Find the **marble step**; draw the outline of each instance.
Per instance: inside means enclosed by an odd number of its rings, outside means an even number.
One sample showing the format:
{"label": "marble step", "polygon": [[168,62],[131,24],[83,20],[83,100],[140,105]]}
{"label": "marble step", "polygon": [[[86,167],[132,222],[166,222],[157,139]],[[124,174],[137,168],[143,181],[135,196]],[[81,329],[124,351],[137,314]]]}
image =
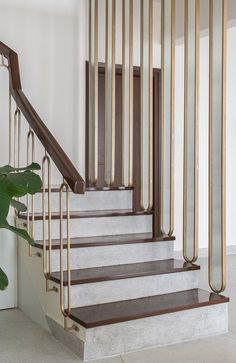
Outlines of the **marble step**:
{"label": "marble step", "polygon": [[[124,209],[132,209],[132,190],[127,189],[121,190],[94,190],[92,189],[85,192],[85,194],[75,194],[70,191],[70,209],[78,211],[103,210]],[[59,201],[60,196],[58,188],[53,188],[51,194],[51,208],[52,212],[59,212]],[[42,193],[37,193],[34,197],[34,208],[36,213],[42,213]],[[45,207],[47,211],[48,205],[48,199],[46,194],[45,201]],[[66,199],[64,196],[63,201],[63,208],[65,211],[66,205]],[[24,201],[26,204],[26,200],[21,200]]]}
{"label": "marble step", "polygon": [[[71,270],[71,301],[72,307],[99,304],[143,297],[174,292],[181,290],[187,290],[198,287],[198,274],[199,266],[185,263],[179,260],[169,259],[170,260],[155,261],[140,263],[110,266],[103,266],[94,268]],[[51,274],[50,280],[57,284],[60,284],[60,272],[58,271]],[[68,286],[67,272],[64,272],[64,286]],[[67,293],[67,289],[65,289],[65,296]]]}
{"label": "marble step", "polygon": [[[120,265],[172,259],[174,254],[173,244],[174,240],[174,237],[165,236],[157,238],[153,237],[151,233],[147,233],[143,234],[135,234],[108,236],[81,238],[75,238],[71,240],[71,270],[105,266]],[[60,270],[60,261],[59,240],[54,240],[52,244],[52,271],[55,272]],[[34,250],[42,254],[42,241],[36,242]],[[64,248],[63,255],[63,264],[65,270],[66,268],[66,262],[67,252]]]}
{"label": "marble step", "polygon": [[[137,233],[147,233],[152,231],[152,211],[147,211],[137,212],[130,209],[125,210],[90,211],[78,211],[70,213],[70,238],[81,237],[101,236],[108,235],[126,234]],[[43,239],[43,230],[42,225],[43,215],[40,213],[35,213],[34,218],[34,237],[36,241]],[[59,213],[52,213],[52,238],[56,239],[60,238],[60,218]],[[26,226],[26,213],[21,213],[17,221],[24,226]],[[66,237],[66,217],[64,213],[63,226],[63,236]],[[32,223],[32,216],[30,216],[30,223]],[[47,222],[46,227],[47,229]]]}
{"label": "marble step", "polygon": [[192,340],[225,333],[228,331],[228,305],[229,299],[223,296],[198,289],[193,289],[184,291],[142,298],[90,306],[73,308],[70,317],[77,325],[79,329],[77,339],[68,339],[68,335],[59,324],[47,316],[49,325],[54,335],[65,343],[84,360],[98,359],[109,356],[117,355],[137,350],[170,344],[179,343],[188,340]]}

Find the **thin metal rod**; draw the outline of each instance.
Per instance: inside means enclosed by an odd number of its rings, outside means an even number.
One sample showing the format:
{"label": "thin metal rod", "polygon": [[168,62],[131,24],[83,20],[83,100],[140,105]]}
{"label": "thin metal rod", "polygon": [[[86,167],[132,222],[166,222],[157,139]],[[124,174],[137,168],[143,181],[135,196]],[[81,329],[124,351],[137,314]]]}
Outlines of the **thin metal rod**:
{"label": "thin metal rod", "polygon": [[220,253],[221,267],[221,282],[219,287],[217,286],[213,276],[214,260],[213,256],[215,251],[214,241],[213,220],[213,198],[214,200],[213,191],[214,182],[213,167],[213,151],[213,129],[214,131],[213,109],[214,105],[213,100],[213,70],[214,66],[213,59],[213,52],[215,51],[214,44],[214,28],[213,24],[214,18],[213,14],[215,5],[213,0],[210,0],[210,19],[209,46],[210,50],[209,59],[209,81],[210,85],[209,102],[209,262],[209,285],[214,292],[219,293],[225,290],[226,286],[226,129],[226,72],[227,50],[227,0],[222,0],[222,49],[221,54],[222,60],[222,73],[221,80],[222,84],[221,107],[221,192],[221,249]]}
{"label": "thin metal rod", "polygon": [[130,8],[129,29],[129,187],[133,186],[133,0],[130,0]]}
{"label": "thin metal rod", "polygon": [[116,136],[116,0],[113,0],[112,3],[112,121],[112,128],[111,132],[112,142],[112,148],[111,153],[112,151],[111,160],[111,184],[112,186],[115,182],[115,158]]}
{"label": "thin metal rod", "polygon": [[[183,195],[184,202],[183,205],[183,256],[186,261],[192,263],[197,261],[198,257],[198,167],[199,151],[198,153],[199,143],[198,141],[199,137],[199,51],[200,17],[200,0],[195,0],[195,25],[194,23],[195,31],[195,47],[194,51],[195,55],[194,63],[194,85],[195,89],[194,98],[194,110],[191,111],[194,113],[194,169],[193,167],[194,176],[194,226],[190,225],[187,217],[188,209],[188,156],[190,151],[188,149],[188,131],[190,120],[188,120],[188,114],[189,108],[188,100],[189,96],[188,87],[189,71],[190,73],[188,59],[191,45],[191,53],[192,51],[192,44],[189,44],[189,0],[185,0],[185,65],[184,74],[185,82],[184,97],[185,101],[184,114],[184,172]],[[190,242],[187,233],[187,228],[193,228],[193,253],[191,257],[188,253],[188,246]]]}
{"label": "thin metal rod", "polygon": [[175,8],[176,4],[175,0],[172,0],[171,23],[171,138],[170,142],[171,148],[171,161],[170,184],[171,188],[170,191],[171,195],[170,202],[170,209],[171,213],[170,218],[170,228],[169,235],[172,235],[174,231],[174,159],[175,155],[174,150],[174,130],[175,122],[174,124],[175,118]]}
{"label": "thin metal rod", "polygon": [[125,136],[126,124],[126,96],[127,98],[126,91],[126,9],[125,5],[126,1],[124,0],[122,2],[122,164],[121,171],[122,175],[121,178],[122,186],[125,186],[125,140],[126,134]]}
{"label": "thin metal rod", "polygon": [[[43,267],[44,275],[46,279],[46,292],[55,291],[59,290],[55,287],[49,288],[49,280],[52,270],[52,237],[51,214],[51,161],[45,149],[45,155],[42,161],[42,181],[43,185],[42,198],[43,222]],[[48,222],[46,229],[46,218]],[[46,198],[47,200],[47,209],[46,206]],[[47,219],[46,216],[46,208],[47,210]],[[47,186],[47,192],[45,191]],[[47,243],[48,240],[48,245]]]}
{"label": "thin metal rod", "polygon": [[[27,195],[27,231],[31,236],[34,240],[34,217],[35,219],[34,212],[34,195],[31,196]],[[27,165],[28,165],[34,162],[35,158],[35,136],[33,131],[30,127],[27,136]],[[32,246],[29,246],[29,256],[33,258],[34,255],[32,251]],[[30,226],[30,213],[31,215],[31,229]]]}
{"label": "thin metal rod", "polygon": [[140,145],[141,153],[141,163],[140,161],[141,167],[141,173],[140,177],[141,181],[140,200],[140,205],[141,209],[144,209],[144,190],[143,192],[144,184],[143,171],[144,167],[143,156],[144,151],[143,138],[144,121],[143,112],[143,87],[144,83],[143,76],[143,68],[144,70],[143,63],[143,59],[144,51],[143,47],[144,37],[143,33],[144,31],[144,16],[143,12],[144,0],[140,0],[140,109],[141,139],[141,147]]}
{"label": "thin metal rod", "polygon": [[89,65],[89,150],[89,183],[92,185],[96,185],[98,177],[98,0],[89,0]]}
{"label": "thin metal rod", "polygon": [[8,151],[9,155],[8,164],[11,165],[12,165],[13,160],[12,155],[12,127],[15,125],[12,125],[12,103],[11,88],[10,73],[10,69],[7,61],[7,64],[5,58],[2,53],[1,55],[1,58],[0,67],[7,69],[9,74],[9,80],[8,84],[9,89],[8,94],[9,99],[8,100],[8,110],[9,116],[8,114],[9,120],[9,126],[8,124],[9,130],[9,136],[8,134],[9,139],[9,143],[8,147],[9,147]]}
{"label": "thin metal rod", "polygon": [[20,143],[21,135],[21,112],[19,108],[17,107],[15,112],[14,115],[14,167],[18,167],[19,169],[20,161],[20,151],[21,141]]}
{"label": "thin metal rod", "polygon": [[10,77],[9,80],[9,105],[8,103],[9,109],[9,165],[12,165],[12,98],[11,94]]}
{"label": "thin metal rod", "polygon": [[175,92],[175,0],[171,0],[171,12],[170,16],[171,28],[171,43],[170,66],[170,86],[170,105],[167,106],[170,108],[170,137],[169,141],[170,145],[170,157],[169,161],[170,167],[170,179],[169,181],[170,187],[169,194],[170,192],[169,203],[169,213],[170,217],[168,230],[165,230],[164,221],[164,216],[165,212],[164,207],[164,191],[165,187],[164,182],[164,168],[165,170],[164,162],[165,146],[164,135],[166,126],[165,113],[164,111],[165,107],[165,87],[169,85],[165,85],[165,71],[166,73],[165,60],[166,34],[165,33],[166,11],[165,6],[166,8],[165,0],[162,0],[161,6],[162,30],[162,49],[161,53],[162,73],[162,105],[161,110],[162,116],[162,161],[161,200],[161,230],[163,234],[167,234],[171,236],[173,234],[174,226],[174,132],[175,106],[174,102]]}
{"label": "thin metal rod", "polygon": [[154,128],[153,121],[153,0],[149,0],[149,202],[148,209],[152,211],[153,205],[153,165],[154,161],[153,156],[153,146],[154,148],[153,141],[153,126]]}
{"label": "thin metal rod", "polygon": [[[64,180],[60,188],[60,305],[61,311],[64,317],[67,318],[70,316],[71,310],[71,278],[70,255],[70,192],[68,184]],[[64,243],[63,228],[63,222],[64,218],[63,209],[63,195],[64,191],[66,194],[66,225],[67,223],[66,232],[66,239],[67,243],[66,246],[67,252],[66,256],[67,286],[67,307],[65,307],[64,296],[64,275],[63,256],[64,248],[63,241]],[[66,324],[65,327],[66,329]]]}

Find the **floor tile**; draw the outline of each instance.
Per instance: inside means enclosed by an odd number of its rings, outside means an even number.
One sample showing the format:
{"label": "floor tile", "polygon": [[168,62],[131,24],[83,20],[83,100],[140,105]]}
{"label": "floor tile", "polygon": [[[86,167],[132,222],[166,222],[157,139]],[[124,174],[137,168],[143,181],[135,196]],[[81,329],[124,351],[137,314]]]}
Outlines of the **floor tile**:
{"label": "floor tile", "polygon": [[[90,362],[93,363],[235,363],[236,358],[236,256],[229,256],[227,268],[228,278],[228,285],[224,294],[230,297],[231,301],[229,305],[229,323],[230,333],[223,336],[212,337],[191,342],[159,348],[148,349],[143,351],[126,354],[121,357],[108,358]],[[0,363],[81,363],[81,360],[77,357],[59,342],[51,335],[29,320],[22,312],[17,309],[0,311]],[[201,267],[199,279],[199,287],[209,290],[207,272],[207,259],[199,259],[199,263]]]}
{"label": "floor tile", "polygon": [[149,349],[149,350],[122,355],[122,358],[125,363],[224,363],[235,363],[236,345],[236,340],[226,336],[218,336],[220,337],[215,337],[203,339],[191,342],[182,343],[182,344],[158,348]]}

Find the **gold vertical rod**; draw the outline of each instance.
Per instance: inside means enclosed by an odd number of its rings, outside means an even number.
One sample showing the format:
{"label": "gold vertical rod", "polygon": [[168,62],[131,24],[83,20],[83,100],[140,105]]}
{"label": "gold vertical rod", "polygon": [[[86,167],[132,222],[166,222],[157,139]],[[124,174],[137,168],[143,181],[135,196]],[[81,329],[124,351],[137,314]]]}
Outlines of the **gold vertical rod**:
{"label": "gold vertical rod", "polygon": [[18,106],[14,114],[14,167],[15,167],[19,168],[20,160],[20,147],[21,129],[21,112]]}
{"label": "gold vertical rod", "polygon": [[12,163],[12,101],[11,92],[10,77],[9,80],[9,165],[13,164]]}
{"label": "gold vertical rod", "polygon": [[[33,194],[32,196],[27,195],[27,231],[31,236],[34,240],[34,198]],[[35,137],[34,133],[30,127],[27,136],[27,165],[28,165],[34,162],[35,156]],[[32,246],[29,246],[29,256],[33,258],[34,255],[32,251]],[[30,213],[31,211],[31,229],[30,226]],[[30,211],[30,206],[31,206],[31,210]],[[31,204],[30,202],[31,199]]]}
{"label": "gold vertical rod", "polygon": [[164,127],[165,123],[164,116],[164,101],[165,79],[165,69],[164,71],[165,59],[164,53],[165,47],[165,0],[162,0],[161,5],[161,44],[161,56],[162,82],[161,86],[162,92],[162,105],[161,109],[162,127],[162,179],[161,183],[162,187],[161,200],[161,229],[163,234],[167,234],[171,236],[173,234],[174,226],[174,120],[175,116],[174,109],[175,85],[175,0],[171,0],[171,71],[171,82],[170,89],[171,87],[170,117],[171,121],[170,122],[170,207],[170,221],[169,230],[165,232],[163,225],[163,191],[164,181],[163,177],[164,169],[163,171],[164,139]]}
{"label": "gold vertical rod", "polygon": [[[92,185],[96,185],[98,176],[98,0],[89,0],[89,137],[90,147],[89,170],[89,181]],[[93,13],[94,19],[92,16]]]}
{"label": "gold vertical rod", "polygon": [[116,85],[116,0],[112,0],[112,136],[111,134],[112,140],[112,145],[111,166],[111,184],[112,186],[115,182],[115,158],[116,136],[116,89],[115,91]]}
{"label": "gold vertical rod", "polygon": [[8,103],[9,121],[9,155],[8,164],[11,165],[13,160],[12,159],[12,105],[11,90],[10,71],[8,63],[5,62],[5,58],[2,53],[1,56],[1,60],[0,67],[7,69],[9,74],[9,98]]}
{"label": "gold vertical rod", "polygon": [[222,226],[221,231],[221,279],[222,281],[220,289],[214,286],[213,275],[213,221],[213,217],[212,213],[213,209],[213,180],[212,149],[213,115],[213,52],[214,48],[213,39],[213,13],[214,1],[210,0],[209,23],[210,24],[209,28],[209,258],[208,262],[209,276],[209,285],[214,292],[219,293],[225,290],[226,286],[226,212],[225,208],[226,198],[226,124],[226,72],[227,50],[227,0],[222,0],[222,126],[221,133],[222,131],[221,141],[222,145],[221,156],[221,163],[222,167],[221,174],[221,222]]}
{"label": "gold vertical rod", "polygon": [[199,100],[200,78],[200,0],[196,0],[195,31],[195,58],[196,56],[195,63],[195,130],[194,161],[194,204],[195,208],[194,221],[194,238],[195,242],[194,249],[194,257],[193,261],[196,261],[198,258],[198,250],[199,228],[199,169]]}
{"label": "gold vertical rod", "polygon": [[188,107],[188,59],[189,43],[188,39],[189,25],[189,0],[185,0],[185,48],[184,71],[184,99],[185,103],[184,110],[184,172],[183,195],[183,244],[183,256],[186,261],[192,263],[197,261],[198,257],[198,173],[199,153],[198,149],[199,145],[199,58],[200,24],[200,0],[195,0],[195,89],[194,112],[195,118],[194,123],[194,237],[193,256],[189,258],[187,251],[187,195],[186,191],[187,185],[187,168],[188,152],[187,143],[188,113],[187,115]]}
{"label": "gold vertical rod", "polygon": [[175,0],[172,0],[171,5],[172,5],[171,14],[171,137],[170,143],[171,147],[171,163],[170,184],[171,188],[170,191],[171,195],[170,200],[170,209],[171,213],[170,218],[170,228],[169,235],[172,235],[174,230],[174,155],[175,157],[174,150],[174,135],[175,107],[175,4],[176,6]]}
{"label": "gold vertical rod", "polygon": [[140,109],[141,139],[141,173],[140,178],[141,182],[140,201],[141,210],[142,209],[144,209],[144,194],[143,187],[144,189],[143,171],[144,167],[143,158],[144,149],[143,140],[143,130],[144,126],[143,111],[143,83],[144,85],[143,78],[143,57],[144,53],[143,48],[143,40],[144,24],[144,20],[143,9],[144,1],[140,0]]}
{"label": "gold vertical rod", "polygon": [[108,92],[108,76],[109,66],[108,62],[109,58],[109,51],[108,47],[109,39],[109,5],[108,0],[106,0],[105,7],[105,18],[106,16],[105,23],[105,177],[105,181],[108,185],[107,174],[108,165],[107,160],[108,160],[108,156],[107,149],[108,151],[107,139],[107,135],[108,129],[107,131],[108,117],[108,108],[109,106],[108,101],[109,97]]}
{"label": "gold vertical rod", "polygon": [[[55,287],[49,288],[49,278],[51,274],[52,270],[52,238],[51,215],[51,161],[45,149],[45,155],[42,161],[42,181],[43,185],[42,198],[43,220],[43,269],[46,280],[46,292],[55,291],[59,290]],[[46,216],[46,193],[47,195],[47,219]],[[48,220],[47,231],[47,236],[46,233],[46,219]],[[45,180],[47,176],[47,183]],[[46,190],[46,185],[47,187],[47,193]],[[46,243],[48,239],[48,244]],[[46,171],[47,168],[47,173]]]}
{"label": "gold vertical rod", "polygon": [[122,0],[122,176],[121,178],[122,182],[122,186],[125,186],[125,129],[126,107],[125,108],[126,102],[126,84],[125,80],[126,76],[126,15],[125,0]]}
{"label": "gold vertical rod", "polygon": [[[66,319],[70,316],[71,310],[71,278],[70,255],[70,199],[69,194],[70,192],[68,184],[64,180],[60,188],[60,305],[61,311],[65,319],[65,327],[64,325],[65,330],[69,330],[72,328],[68,328]],[[63,241],[64,243],[63,232],[63,222],[64,218],[63,207],[63,195],[64,191],[66,194],[66,213],[65,215],[67,227],[66,228],[66,239],[67,243],[66,246],[67,252],[66,256],[67,286],[67,308],[65,307],[64,296],[64,277],[63,256],[64,248]]]}
{"label": "gold vertical rod", "polygon": [[149,0],[149,202],[148,209],[152,211],[153,205],[153,165],[154,161],[153,156],[153,0]]}
{"label": "gold vertical rod", "polygon": [[110,133],[111,125],[111,108],[110,99],[111,95],[110,82],[110,41],[109,42],[110,32],[109,24],[110,22],[110,11],[109,0],[106,0],[106,12],[105,17],[106,15],[105,36],[105,177],[105,182],[108,187],[111,182],[111,168],[110,170],[111,164],[111,131]]}
{"label": "gold vertical rod", "polygon": [[129,29],[129,187],[133,186],[133,0],[130,0],[130,8]]}
{"label": "gold vertical rod", "polygon": [[95,157],[94,168],[94,182],[96,185],[98,178],[98,0],[95,0],[95,15],[94,36],[94,51],[95,61],[94,59],[95,65],[95,81],[94,79],[95,86],[94,84],[95,90],[95,108],[94,112],[95,122],[94,120],[95,126],[94,125],[95,131],[95,154],[94,159]]}
{"label": "gold vertical rod", "polygon": [[164,235],[165,234],[164,225],[163,227],[164,222],[163,219],[164,211],[163,213],[164,208],[163,204],[164,196],[164,165],[164,159],[163,155],[164,151],[164,83],[165,73],[164,64],[165,60],[164,51],[164,44],[165,22],[165,0],[161,0],[161,93],[162,97],[161,102],[161,231]]}

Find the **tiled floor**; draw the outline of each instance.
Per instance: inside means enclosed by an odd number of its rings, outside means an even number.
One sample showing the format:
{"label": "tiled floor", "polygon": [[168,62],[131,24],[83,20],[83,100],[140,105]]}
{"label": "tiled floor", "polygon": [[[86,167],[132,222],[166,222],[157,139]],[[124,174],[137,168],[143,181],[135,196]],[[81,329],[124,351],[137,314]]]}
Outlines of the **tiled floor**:
{"label": "tiled floor", "polygon": [[[96,361],[96,363],[236,363],[236,256],[228,256],[228,288],[224,295],[230,296],[231,300],[229,311],[230,331],[227,335],[209,338],[202,340],[175,345],[122,355],[121,357],[112,358]],[[77,363],[80,361],[75,356],[50,335],[25,317],[19,310],[8,310],[0,312],[0,363]],[[201,266],[200,283],[200,287],[208,289],[207,280],[207,260],[202,258],[199,262]]]}

